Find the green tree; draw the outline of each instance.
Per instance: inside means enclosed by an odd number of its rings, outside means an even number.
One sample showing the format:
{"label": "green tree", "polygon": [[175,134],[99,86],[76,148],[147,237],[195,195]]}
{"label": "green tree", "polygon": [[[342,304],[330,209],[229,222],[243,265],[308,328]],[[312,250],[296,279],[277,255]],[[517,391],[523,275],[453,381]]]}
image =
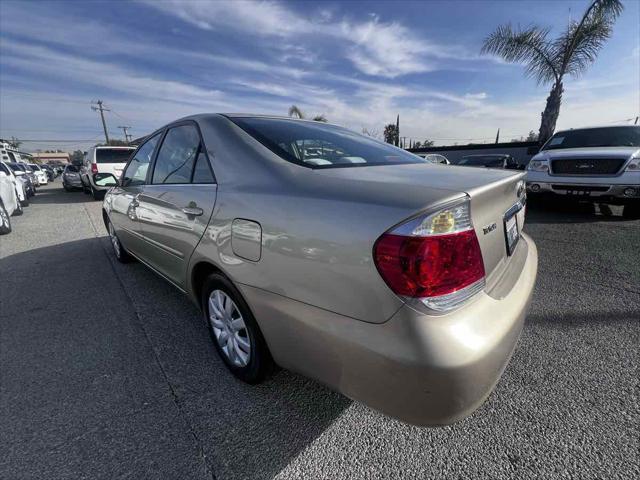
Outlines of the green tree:
{"label": "green tree", "polygon": [[385,126],[383,134],[385,143],[386,142],[395,145],[398,141],[398,130],[396,124],[389,124]]}
{"label": "green tree", "polygon": [[303,113],[299,107],[295,105],[293,105],[289,108],[288,112],[288,116],[294,118],[302,119],[305,118]]}
{"label": "green tree", "polygon": [[549,38],[550,29],[537,26],[515,29],[509,24],[500,26],[485,39],[481,52],[499,56],[508,62],[524,64],[526,76],[536,79],[538,84],[552,84],[545,108],[541,115],[541,122],[537,139],[541,145],[553,134],[559,114],[564,89],[563,80],[566,75],[576,77],[582,74],[596,59],[599,52],[606,41],[611,35],[614,22],[624,9],[620,0],[593,0],[579,21],[570,21],[565,30],[560,36],[554,39]]}

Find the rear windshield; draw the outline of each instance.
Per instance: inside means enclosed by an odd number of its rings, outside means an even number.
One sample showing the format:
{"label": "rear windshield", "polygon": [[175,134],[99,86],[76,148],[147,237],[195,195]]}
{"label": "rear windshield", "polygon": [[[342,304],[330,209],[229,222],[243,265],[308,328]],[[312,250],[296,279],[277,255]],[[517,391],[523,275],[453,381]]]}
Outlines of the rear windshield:
{"label": "rear windshield", "polygon": [[134,150],[132,149],[96,149],[96,163],[126,163]]}
{"label": "rear windshield", "polygon": [[483,156],[477,157],[464,157],[459,161],[459,165],[476,166],[501,167],[503,164],[504,157],[500,156]]}
{"label": "rear windshield", "polygon": [[79,168],[77,166],[73,165],[70,165],[65,168],[65,172],[70,173],[75,173],[79,172]]}
{"label": "rear windshield", "polygon": [[640,147],[640,127],[632,126],[627,126],[623,127],[614,127],[592,128],[588,129],[559,132],[552,136],[542,149],[544,150],[589,147],[610,147],[621,146]]}
{"label": "rear windshield", "polygon": [[40,167],[34,164],[30,164],[29,167],[30,167],[32,171],[40,171]]}
{"label": "rear windshield", "polygon": [[343,128],[318,122],[308,122],[283,119],[246,117],[229,119],[276,154],[285,160],[311,168],[327,168],[420,163],[430,163],[422,158],[392,146]]}

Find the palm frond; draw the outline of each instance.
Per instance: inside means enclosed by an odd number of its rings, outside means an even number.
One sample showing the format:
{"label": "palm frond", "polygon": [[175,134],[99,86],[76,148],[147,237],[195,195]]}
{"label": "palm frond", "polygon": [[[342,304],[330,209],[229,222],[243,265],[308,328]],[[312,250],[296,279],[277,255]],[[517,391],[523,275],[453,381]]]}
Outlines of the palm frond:
{"label": "palm frond", "polygon": [[289,108],[288,112],[288,116],[291,117],[302,119],[304,118],[304,115],[301,109],[295,105],[293,105]]}
{"label": "palm frond", "polygon": [[568,26],[566,32],[554,42],[553,47],[555,60],[560,66],[561,75],[568,74],[577,76],[586,70],[589,65],[595,61],[600,50],[606,41],[611,35],[614,22],[624,9],[620,0],[594,0],[586,11],[580,22],[571,22]]}
{"label": "palm frond", "polygon": [[553,52],[551,43],[547,39],[549,29],[532,26],[525,29],[514,30],[510,24],[506,24],[499,27],[485,39],[481,52],[496,55],[511,63],[520,63],[525,65],[526,75],[535,78],[539,84],[558,80],[557,66],[553,63]]}

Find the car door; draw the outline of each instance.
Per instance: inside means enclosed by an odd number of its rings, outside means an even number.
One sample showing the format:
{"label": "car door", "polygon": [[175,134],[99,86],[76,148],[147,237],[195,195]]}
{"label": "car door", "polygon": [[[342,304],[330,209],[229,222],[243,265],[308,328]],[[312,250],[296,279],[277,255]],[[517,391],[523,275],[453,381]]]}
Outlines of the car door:
{"label": "car door", "polygon": [[215,204],[217,187],[213,173],[199,129],[194,122],[186,122],[168,128],[155,159],[151,178],[138,198],[138,214],[141,224],[142,233],[147,244],[143,256],[144,260],[179,287],[184,287],[186,270],[189,259],[201,238],[206,228]]}
{"label": "car door", "polygon": [[137,256],[142,256],[145,244],[143,240],[138,217],[138,198],[146,184],[150,165],[162,134],[162,132],[158,132],[141,145],[126,166],[120,180],[120,185],[113,188],[107,197],[110,218],[116,230],[118,236],[125,249]]}

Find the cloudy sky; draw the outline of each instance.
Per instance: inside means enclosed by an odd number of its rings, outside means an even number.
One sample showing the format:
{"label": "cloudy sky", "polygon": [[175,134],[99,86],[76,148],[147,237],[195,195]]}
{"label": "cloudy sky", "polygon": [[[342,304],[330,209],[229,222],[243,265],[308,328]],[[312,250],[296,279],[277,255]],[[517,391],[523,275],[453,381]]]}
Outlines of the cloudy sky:
{"label": "cloudy sky", "polygon": [[[548,88],[523,77],[523,69],[480,54],[482,39],[500,23],[547,25],[555,33],[583,11],[588,1],[484,1],[349,2],[219,1],[53,2],[0,2],[0,136],[28,139],[23,148],[85,148],[104,138],[98,114],[89,108],[92,100],[102,99],[111,110],[105,114],[112,138],[123,138],[119,125],[131,125],[134,137],[141,136],[173,119],[199,112],[241,112],[285,114],[292,103],[309,115],[324,114],[330,121],[359,131],[363,128],[379,132],[400,113],[401,135],[420,140],[430,138],[440,145],[491,140],[499,127],[503,138],[510,139],[537,130]],[[640,1],[629,0],[611,38],[594,66],[580,79],[568,80],[559,127],[620,122],[640,114]]]}

